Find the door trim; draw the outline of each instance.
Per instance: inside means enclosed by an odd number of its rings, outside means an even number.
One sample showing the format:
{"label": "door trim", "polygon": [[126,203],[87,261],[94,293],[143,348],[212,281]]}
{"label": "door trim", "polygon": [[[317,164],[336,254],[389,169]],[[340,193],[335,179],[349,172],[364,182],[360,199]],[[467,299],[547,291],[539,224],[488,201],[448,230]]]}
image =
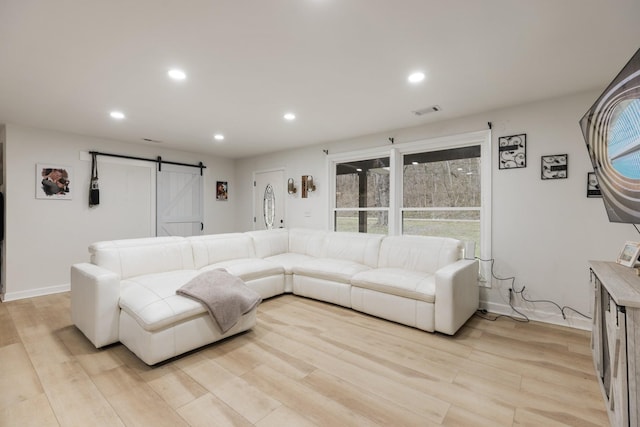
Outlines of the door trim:
{"label": "door trim", "polygon": [[[286,167],[276,167],[274,168],[257,170],[252,173],[252,185],[253,190],[252,203],[252,213],[251,220],[252,224],[252,229],[256,231],[257,221],[257,217],[255,222],[253,219],[257,211],[256,210],[256,190],[257,192],[256,183],[256,175],[265,173],[278,172],[282,172],[283,176],[283,189],[287,188],[284,181],[284,177],[286,177]],[[283,207],[284,213],[283,217],[285,225],[288,224],[287,212],[286,205],[285,201],[287,200],[283,199]]]}

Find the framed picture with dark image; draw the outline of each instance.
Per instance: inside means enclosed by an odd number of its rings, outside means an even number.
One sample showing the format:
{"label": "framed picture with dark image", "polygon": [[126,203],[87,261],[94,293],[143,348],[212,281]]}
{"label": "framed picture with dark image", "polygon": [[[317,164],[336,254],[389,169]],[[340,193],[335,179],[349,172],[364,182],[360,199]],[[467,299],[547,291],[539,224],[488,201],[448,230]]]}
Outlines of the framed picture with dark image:
{"label": "framed picture with dark image", "polygon": [[589,172],[587,175],[587,198],[593,198],[602,197],[602,195],[598,181],[595,172]]}
{"label": "framed picture with dark image", "polygon": [[73,176],[71,167],[58,165],[44,164],[37,164],[36,167],[35,181],[36,199],[63,200],[72,200],[72,184]]}
{"label": "framed picture with dark image", "polygon": [[228,182],[226,181],[217,181],[216,184],[216,200],[219,201],[227,201],[228,199]]}

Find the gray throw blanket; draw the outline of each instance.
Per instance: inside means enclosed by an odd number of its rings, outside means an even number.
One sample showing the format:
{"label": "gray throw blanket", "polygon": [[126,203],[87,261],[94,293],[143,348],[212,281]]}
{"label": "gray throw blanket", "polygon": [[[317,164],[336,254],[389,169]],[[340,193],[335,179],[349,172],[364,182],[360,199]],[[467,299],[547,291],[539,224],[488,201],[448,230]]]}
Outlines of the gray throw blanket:
{"label": "gray throw blanket", "polygon": [[205,272],[197,276],[177,290],[177,294],[196,300],[202,303],[219,326],[224,334],[236,324],[240,317],[254,308],[261,302],[261,296],[255,291],[250,289],[239,277],[232,275],[222,268]]}

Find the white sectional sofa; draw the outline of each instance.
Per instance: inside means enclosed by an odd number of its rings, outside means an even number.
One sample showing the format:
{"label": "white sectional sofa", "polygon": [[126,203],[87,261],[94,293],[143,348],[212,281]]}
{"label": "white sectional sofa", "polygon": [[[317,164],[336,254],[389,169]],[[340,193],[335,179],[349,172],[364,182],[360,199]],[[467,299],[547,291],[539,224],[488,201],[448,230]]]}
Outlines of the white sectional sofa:
{"label": "white sectional sofa", "polygon": [[201,273],[211,269],[222,268],[237,276],[264,298],[290,293],[336,304],[431,332],[436,331],[452,335],[473,315],[479,304],[478,261],[463,259],[462,242],[447,237],[391,236],[298,229],[273,230],[188,237],[159,237],[94,243],[89,248],[91,262],[72,265],[71,270],[71,305],[73,322],[97,348],[120,341],[146,363],[152,365],[191,350],[252,328],[256,322],[256,308],[247,313],[226,333],[222,332],[201,303],[176,294],[176,290]]}

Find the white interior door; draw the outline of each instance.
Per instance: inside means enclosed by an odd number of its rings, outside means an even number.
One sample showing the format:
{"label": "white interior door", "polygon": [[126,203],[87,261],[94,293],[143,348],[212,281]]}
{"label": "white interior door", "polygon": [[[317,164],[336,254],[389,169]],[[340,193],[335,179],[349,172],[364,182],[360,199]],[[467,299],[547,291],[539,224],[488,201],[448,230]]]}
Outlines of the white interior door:
{"label": "white interior door", "polygon": [[[100,199],[100,204],[88,210],[88,218],[87,231],[82,236],[78,236],[81,240],[91,242],[103,240],[149,237],[154,236],[156,232],[156,172],[155,164],[151,162],[116,158],[104,156],[98,156]],[[91,158],[87,153],[85,158],[80,159],[90,162]]]}
{"label": "white interior door", "polygon": [[157,174],[157,236],[182,236],[201,235],[203,231],[203,177],[199,168],[167,164],[163,163]]}
{"label": "white interior door", "polygon": [[269,228],[267,224],[271,221],[265,218],[265,206],[268,213],[273,209],[273,228],[281,228],[285,227],[284,180],[284,170],[280,169],[271,171],[259,172],[254,172],[254,230],[260,230]]}

